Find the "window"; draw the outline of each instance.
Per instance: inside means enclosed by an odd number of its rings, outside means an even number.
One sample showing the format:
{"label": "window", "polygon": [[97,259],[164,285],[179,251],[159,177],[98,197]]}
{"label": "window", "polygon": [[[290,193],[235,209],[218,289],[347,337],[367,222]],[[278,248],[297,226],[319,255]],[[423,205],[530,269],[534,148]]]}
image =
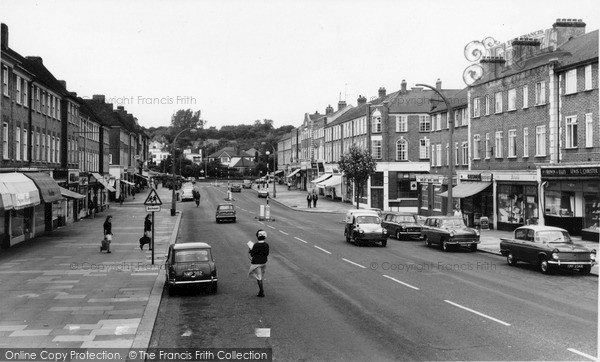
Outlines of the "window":
{"label": "window", "polygon": [[382,157],[382,141],[380,140],[372,140],[372,154],[373,158],[377,159],[381,159]]}
{"label": "window", "polygon": [[577,71],[576,69],[572,69],[566,72],[565,73],[565,94],[569,94],[576,93],[577,91]]}
{"label": "window", "polygon": [[512,158],[516,157],[516,145],[517,147],[516,140],[517,137],[516,132],[518,132],[514,129],[508,131],[508,157],[512,157]]}
{"label": "window", "polygon": [[450,164],[450,152],[449,143],[446,143],[446,166],[449,166]]}
{"label": "window", "polygon": [[34,157],[36,161],[40,161],[40,133],[36,131],[35,134],[35,140],[34,138],[35,144]]}
{"label": "window", "polygon": [[9,95],[8,88],[9,75],[7,66],[2,66],[2,93],[6,96],[8,96]]}
{"label": "window", "polygon": [[585,90],[591,90],[592,88],[592,67],[591,65],[587,65],[584,69],[584,78]]}
{"label": "window", "polygon": [[408,117],[404,115],[399,115],[401,116],[396,116],[396,132],[406,132],[408,131],[407,124],[407,119]]}
{"label": "window", "polygon": [[454,149],[454,159],[455,165],[459,165],[460,155],[459,150],[459,146],[458,142],[455,142]]}
{"label": "window", "polygon": [[509,90],[508,91],[508,109],[509,111],[514,110],[516,110],[516,100],[517,96],[516,89],[514,88]]}
{"label": "window", "polygon": [[17,160],[21,160],[21,131],[20,127],[16,127],[15,134],[15,159]]}
{"label": "window", "polygon": [[468,165],[468,143],[466,142],[462,142],[461,149],[462,152],[461,153],[462,165]]}
{"label": "window", "polygon": [[441,210],[442,204],[442,198],[439,194],[441,193],[441,186],[434,186],[434,204],[433,208],[436,210]]}
{"label": "window", "polygon": [[28,134],[26,129],[24,129],[23,132],[23,142],[22,140],[23,146],[23,160],[27,161],[28,159]]}
{"label": "window", "polygon": [[495,134],[495,142],[494,157],[498,158],[502,158],[503,156],[503,149],[502,145],[503,137],[503,132],[501,131],[496,131]]}
{"label": "window", "polygon": [[536,127],[536,156],[540,157],[546,155],[546,126],[542,125]]}
{"label": "window", "polygon": [[52,145],[51,141],[51,137],[50,135],[46,135],[46,160],[47,162],[51,162],[51,154],[52,156],[51,149]]}
{"label": "window", "polygon": [[419,132],[430,132],[431,130],[431,126],[430,117],[427,115],[423,115],[419,116]]}
{"label": "window", "polygon": [[422,138],[424,139],[420,139],[420,143],[419,156],[420,159],[429,159],[430,157],[429,151],[430,149],[430,140],[426,138]]}
{"label": "window", "polygon": [[488,133],[486,133],[485,138],[485,158],[488,159],[489,159],[491,154],[490,149],[490,134]]}
{"label": "window", "polygon": [[589,113],[585,114],[585,147],[593,147],[593,120],[592,113]]}
{"label": "window", "polygon": [[397,161],[404,161],[408,160],[408,148],[406,140],[402,139],[399,139],[396,144],[396,157]]}
{"label": "window", "polygon": [[468,124],[467,112],[467,108],[463,108],[462,110],[461,108],[461,116],[462,124],[463,126],[467,126]]}
{"label": "window", "polygon": [[479,97],[475,97],[473,100],[473,118],[480,117],[480,99]]}
{"label": "window", "polygon": [[436,158],[437,162],[436,164],[437,166],[441,166],[442,164],[441,156],[442,146],[441,144],[437,144],[436,147]]}
{"label": "window", "polygon": [[373,113],[372,122],[372,132],[380,133],[381,131],[382,122],[381,119],[381,113],[377,110]]}
{"label": "window", "polygon": [[529,146],[529,135],[528,128],[524,128],[523,131],[523,157],[529,157],[529,152],[528,154]]}
{"label": "window", "polygon": [[473,136],[473,158],[475,159],[479,159],[480,157],[480,145],[481,141],[480,136],[481,135],[477,134]]}
{"label": "window", "polygon": [[56,138],[55,153],[55,162],[60,162],[60,137],[57,136]]}
{"label": "window", "polygon": [[524,85],[522,88],[522,93],[523,91],[522,97],[523,109],[528,108],[528,104],[529,94],[528,85]]}
{"label": "window", "polygon": [[502,113],[503,109],[502,110],[503,105],[502,100],[502,92],[496,92],[495,95],[495,114]]}
{"label": "window", "polygon": [[542,105],[546,103],[545,88],[545,81],[540,82],[536,83],[535,96],[535,105]]}
{"label": "window", "polygon": [[490,108],[491,104],[490,103],[490,99],[489,95],[486,95],[485,98],[485,115],[489,115],[490,113]]}
{"label": "window", "polygon": [[15,99],[17,104],[21,104],[21,96],[22,98],[21,89],[21,77],[19,76],[15,76]]}
{"label": "window", "polygon": [[46,99],[45,94],[42,90],[41,95],[41,113],[45,113],[46,111]]}
{"label": "window", "polygon": [[565,134],[566,148],[577,148],[577,116],[570,116],[566,117],[565,124]]}
{"label": "window", "polygon": [[41,146],[40,153],[41,155],[40,160],[45,161],[46,159],[46,139],[45,135],[42,134],[41,137]]}
{"label": "window", "polygon": [[35,108],[39,113],[40,109],[40,89],[39,87],[35,87]]}
{"label": "window", "polygon": [[28,85],[26,80],[24,79],[22,79],[22,92],[23,96],[22,103],[25,107],[28,107],[29,106],[28,101]]}
{"label": "window", "polygon": [[7,159],[9,158],[8,154],[9,150],[9,146],[8,137],[9,136],[8,123],[3,123],[2,141],[3,159]]}

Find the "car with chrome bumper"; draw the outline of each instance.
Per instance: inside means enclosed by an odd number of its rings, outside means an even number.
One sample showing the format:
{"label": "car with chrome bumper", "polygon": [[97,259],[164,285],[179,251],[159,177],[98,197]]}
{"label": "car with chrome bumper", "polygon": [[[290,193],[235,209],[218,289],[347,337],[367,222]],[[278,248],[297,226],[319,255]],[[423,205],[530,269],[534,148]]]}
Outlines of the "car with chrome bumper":
{"label": "car with chrome bumper", "polygon": [[236,220],[236,211],[234,205],[229,203],[222,203],[217,206],[216,215],[215,214],[216,220],[217,224],[218,223],[222,221],[230,221],[235,222]]}
{"label": "car with chrome bumper", "polygon": [[386,229],[381,226],[381,219],[375,211],[369,210],[358,210],[348,213],[345,219],[345,227],[344,234],[347,242],[353,242],[357,245],[380,243],[383,248],[387,245],[388,233]]}
{"label": "car with chrome bumper", "polygon": [[568,232],[564,229],[550,226],[538,225],[526,225],[518,228],[514,230],[514,234],[512,238],[501,238],[500,247],[500,251],[502,255],[506,256],[508,264],[514,266],[520,261],[536,265],[542,273],[549,274],[559,269],[576,270],[580,273],[585,275],[590,273],[592,267],[596,262],[596,250],[588,248],[580,244],[574,243]]}
{"label": "car with chrome bumper", "polygon": [[443,251],[449,251],[453,248],[464,247],[468,247],[471,251],[475,252],[480,241],[480,234],[478,230],[467,227],[461,217],[447,216],[430,216],[425,221],[422,227],[421,234],[422,239],[429,248],[432,244],[440,245]]}
{"label": "car with chrome bumper", "polygon": [[388,231],[389,235],[394,237],[399,240],[407,239],[418,240],[421,238],[421,226],[418,222],[418,216],[412,213],[388,211],[389,212],[383,212],[382,217],[382,226]]}
{"label": "car with chrome bumper", "polygon": [[166,277],[165,284],[168,289],[169,294],[173,294],[175,288],[182,287],[209,286],[211,293],[216,293],[218,284],[217,269],[212,254],[212,250],[210,244],[199,242],[191,242],[189,243],[177,243],[169,245],[165,258],[165,267]]}
{"label": "car with chrome bumper", "polygon": [[231,187],[231,192],[241,192],[242,188],[242,185],[240,184],[233,184]]}

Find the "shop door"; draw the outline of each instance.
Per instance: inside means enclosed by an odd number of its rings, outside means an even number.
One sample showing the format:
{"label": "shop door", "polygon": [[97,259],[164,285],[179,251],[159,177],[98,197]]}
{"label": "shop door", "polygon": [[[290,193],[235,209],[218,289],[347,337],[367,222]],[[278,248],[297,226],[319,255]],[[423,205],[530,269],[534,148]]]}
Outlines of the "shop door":
{"label": "shop door", "polygon": [[373,208],[377,208],[382,210],[385,208],[383,207],[384,201],[384,190],[379,188],[372,188],[371,191],[371,207]]}

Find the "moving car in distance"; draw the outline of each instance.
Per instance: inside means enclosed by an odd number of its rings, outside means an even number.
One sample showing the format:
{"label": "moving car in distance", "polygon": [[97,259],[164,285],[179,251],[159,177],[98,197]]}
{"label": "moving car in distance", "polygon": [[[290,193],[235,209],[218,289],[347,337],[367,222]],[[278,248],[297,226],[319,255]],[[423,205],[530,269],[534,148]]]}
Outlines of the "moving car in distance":
{"label": "moving car in distance", "polygon": [[193,193],[193,186],[186,186],[181,189],[180,197],[181,201],[183,201],[194,200]]}
{"label": "moving car in distance", "polygon": [[231,187],[231,192],[241,192],[242,186],[243,185],[237,184],[233,184]]}
{"label": "moving car in distance", "polygon": [[246,189],[250,189],[252,186],[252,181],[250,180],[245,180],[247,179],[243,180],[242,187]]}
{"label": "moving car in distance", "polygon": [[209,286],[212,293],[216,293],[218,284],[217,272],[210,244],[199,242],[191,242],[189,243],[177,243],[169,245],[165,258],[165,268],[166,276],[165,285],[167,286],[169,294],[173,294],[175,287]]}
{"label": "moving car in distance", "polygon": [[269,195],[269,193],[267,189],[259,189],[258,192],[258,198],[267,198]]}
{"label": "moving car in distance", "polygon": [[584,246],[573,242],[567,230],[555,227],[539,225],[528,225],[515,229],[513,238],[501,238],[500,247],[501,254],[507,257],[508,264],[514,266],[519,261],[530,263],[538,266],[540,271],[545,274],[549,274],[558,269],[578,270],[583,275],[589,274],[596,260],[596,249],[591,250]]}
{"label": "moving car in distance", "polygon": [[480,241],[480,235],[478,230],[467,227],[461,217],[447,216],[430,216],[425,221],[421,231],[421,237],[429,248],[432,244],[440,245],[443,251],[448,251],[453,247],[468,247],[471,251],[475,252]]}
{"label": "moving car in distance", "polygon": [[353,242],[357,245],[362,245],[368,243],[380,243],[383,248],[387,245],[388,231],[381,226],[381,219],[375,210],[349,210],[347,214],[346,213],[344,235],[346,239],[346,242]]}
{"label": "moving car in distance", "polygon": [[217,206],[216,215],[216,222],[218,223],[226,220],[234,222],[236,221],[236,211],[234,205],[229,203],[222,203]]}
{"label": "moving car in distance", "polygon": [[388,232],[390,236],[394,236],[397,240],[408,239],[417,240],[421,238],[421,225],[419,224],[417,215],[410,213],[389,211],[387,212],[383,212],[382,217],[382,225]]}

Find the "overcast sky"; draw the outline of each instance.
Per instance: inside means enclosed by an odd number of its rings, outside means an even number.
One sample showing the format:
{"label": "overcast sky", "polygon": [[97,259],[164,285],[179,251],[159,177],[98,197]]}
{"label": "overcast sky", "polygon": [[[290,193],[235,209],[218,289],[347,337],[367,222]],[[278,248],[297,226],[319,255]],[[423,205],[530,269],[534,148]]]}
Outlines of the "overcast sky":
{"label": "overcast sky", "polygon": [[463,88],[462,71],[470,64],[463,55],[465,45],[471,41],[491,37],[502,42],[538,30],[550,28],[557,18],[580,18],[587,24],[586,32],[598,29],[600,22],[600,2],[596,0],[492,1],[386,1],[382,0],[258,1],[202,1],[182,0],[98,1],[60,0],[56,1],[0,0],[0,20],[9,26],[9,46],[20,54],[41,56],[47,68],[59,79],[66,80],[68,89],[83,97],[103,94],[116,105],[122,105],[146,127],[168,126],[173,113],[179,109],[200,110],[208,126],[251,124],[257,119],[273,119],[275,128],[286,125],[300,126],[304,113],[323,112],[330,103],[335,109],[340,98],[355,106],[357,96],[376,97],[379,87],[385,87],[388,93],[398,90],[404,78],[410,88],[419,82],[434,85],[439,77],[445,88]]}

